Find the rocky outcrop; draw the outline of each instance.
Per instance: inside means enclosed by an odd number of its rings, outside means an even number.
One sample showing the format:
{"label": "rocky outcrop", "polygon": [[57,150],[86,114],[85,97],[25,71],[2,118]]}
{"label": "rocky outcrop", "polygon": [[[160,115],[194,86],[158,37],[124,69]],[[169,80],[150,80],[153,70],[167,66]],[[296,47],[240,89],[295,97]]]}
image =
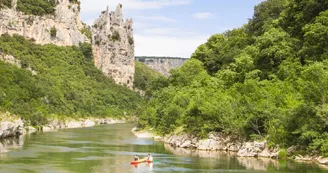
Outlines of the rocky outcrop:
{"label": "rocky outcrop", "polygon": [[0,52],[0,61],[3,61],[9,64],[14,65],[19,68],[21,68],[21,62],[15,58],[15,57],[11,55],[7,55],[3,54]]}
{"label": "rocky outcrop", "polygon": [[26,132],[24,128],[24,124],[21,118],[18,117],[9,113],[4,113],[6,114],[1,114],[0,120],[1,118],[0,127],[0,139],[3,138],[19,136],[26,133]]}
{"label": "rocky outcrop", "polygon": [[237,154],[237,156],[242,157],[261,157],[274,158],[278,158],[279,147],[271,148],[269,149],[266,144],[266,141],[261,141],[263,142],[254,141],[256,142],[245,142],[239,150]]}
{"label": "rocky outcrop", "polygon": [[241,139],[237,137],[233,137],[219,133],[210,133],[207,139],[200,139],[196,137],[189,135],[173,135],[169,137],[164,138],[164,142],[176,147],[187,148],[192,148],[200,150],[217,151],[217,150],[232,151],[236,152],[237,150],[238,152],[242,145]]}
{"label": "rocky outcrop", "polygon": [[[7,55],[0,52],[0,61],[4,61],[4,62],[15,66],[19,68],[22,68],[21,61],[16,59],[15,57],[11,55]],[[32,68],[28,66],[29,67],[25,67],[24,69],[29,71],[33,74],[31,75],[37,75],[37,72],[32,69]]]}
{"label": "rocky outcrop", "polygon": [[181,67],[184,63],[188,61],[190,59],[185,58],[171,57],[136,57],[135,59],[140,62],[144,63],[147,66],[151,68],[164,75],[164,76],[168,76],[170,75],[169,72],[173,69]]}
{"label": "rocky outcrop", "polygon": [[312,156],[308,155],[302,156],[303,155],[298,155],[295,157],[295,161],[301,162],[305,162],[314,161],[321,164],[326,165],[328,165],[328,157],[318,156]]}
{"label": "rocky outcrop", "polygon": [[114,79],[117,84],[126,85],[130,88],[132,88],[133,84],[135,70],[134,59],[134,44],[132,24],[132,20],[123,21],[122,12],[122,5],[120,4],[116,7],[116,11],[110,13],[108,7],[106,11],[102,12],[99,18],[97,19],[92,27],[92,43],[94,59],[95,66],[101,70],[105,75]]}
{"label": "rocky outcrop", "polygon": [[[26,38],[34,40],[38,44],[55,44],[61,46],[66,46],[77,45],[81,42],[82,43],[88,41],[88,38],[79,31],[84,27],[80,19],[79,4],[70,3],[70,0],[57,0],[56,10],[54,15],[46,15],[42,16],[26,15],[23,13],[16,10],[17,0],[13,0],[13,4],[11,9],[2,9],[0,12],[0,34],[6,33],[10,35],[16,34],[24,36]],[[50,33],[52,29],[56,31],[54,36]]]}
{"label": "rocky outcrop", "polygon": [[125,121],[123,118],[122,120],[109,118],[99,119],[89,118],[91,119],[72,120],[61,121],[59,120],[53,119],[55,120],[50,120],[48,124],[43,126],[42,127],[42,131],[46,132],[49,131],[57,130],[61,129],[78,128],[86,127],[90,127],[94,126],[98,124],[112,124],[125,123]]}
{"label": "rocky outcrop", "polygon": [[199,150],[214,151],[226,151],[237,152],[237,156],[242,157],[259,157],[276,158],[278,157],[279,147],[269,149],[267,145],[266,146],[266,141],[258,142],[257,141],[251,142],[245,142],[240,138],[219,133],[210,133],[207,139],[200,139],[196,137],[189,135],[173,135],[169,137],[164,138],[164,142],[171,145],[171,146],[183,148],[191,148]]}
{"label": "rocky outcrop", "polygon": [[[103,11],[92,27],[89,27],[83,24],[80,19],[80,4],[71,2],[70,0],[56,0],[57,5],[55,9],[55,13],[41,16],[31,15],[27,15],[22,12],[16,10],[17,4],[17,0],[12,0],[12,8],[4,8],[0,10],[0,35],[5,33],[11,35],[17,34],[34,41],[38,44],[54,44],[60,46],[64,46],[79,45],[79,43],[91,42],[84,33],[89,33],[86,31],[91,30],[93,54],[95,66],[103,72],[107,76],[113,79],[117,84],[125,85],[132,89],[135,71],[134,58],[134,44],[132,24],[132,20],[123,21],[122,12],[122,6],[120,3],[117,7],[115,12],[109,13],[109,10]],[[9,57],[4,57],[9,61],[16,64],[20,64],[18,62],[12,62]]]}

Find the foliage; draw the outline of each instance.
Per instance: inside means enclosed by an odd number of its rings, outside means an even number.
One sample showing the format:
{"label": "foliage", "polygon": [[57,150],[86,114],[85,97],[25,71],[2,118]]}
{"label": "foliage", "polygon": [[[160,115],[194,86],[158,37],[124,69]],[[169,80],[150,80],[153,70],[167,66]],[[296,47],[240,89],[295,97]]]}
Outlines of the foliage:
{"label": "foliage", "polygon": [[83,24],[83,28],[79,31],[86,36],[90,41],[92,41],[92,37],[91,28],[84,23]]}
{"label": "foliage", "polygon": [[134,43],[134,41],[132,37],[128,36],[128,41],[130,45],[133,45]]}
{"label": "foliage", "polygon": [[21,116],[33,125],[38,125],[46,123],[47,119],[52,116],[79,118],[80,117],[93,116],[97,117],[112,116],[120,117],[126,115],[135,115],[143,103],[143,99],[136,93],[124,87],[116,85],[112,80],[104,76],[93,64],[90,44],[81,44],[79,48],[75,46],[69,47],[61,47],[53,45],[36,45],[20,36],[16,35],[12,37],[3,34],[0,38],[0,48],[3,53],[14,56],[21,61],[23,67],[30,68],[36,71],[37,75],[31,73],[29,70],[18,68],[0,61],[0,111],[7,111]]}
{"label": "foliage", "polygon": [[281,159],[287,159],[287,150],[285,149],[280,149],[279,153],[278,154],[278,158]]}
{"label": "foliage", "polygon": [[12,7],[11,2],[12,4],[12,0],[0,0],[0,9],[6,8],[4,7],[11,8]]}
{"label": "foliage", "polygon": [[28,15],[32,15],[41,16],[49,14],[54,14],[56,5],[57,5],[55,0],[18,0],[17,3],[17,10],[18,10]]}
{"label": "foliage", "polygon": [[114,31],[112,37],[111,35],[111,40],[116,41],[120,41],[121,39],[120,35],[118,31]]}
{"label": "foliage", "polygon": [[50,34],[52,38],[56,37],[57,33],[57,29],[53,26],[52,28],[51,26],[50,33]]}
{"label": "foliage", "polygon": [[167,79],[158,72],[148,67],[144,64],[138,61],[135,61],[135,70],[134,83],[134,87],[141,90],[146,91],[147,95],[151,95],[151,94],[156,88],[159,84],[157,84],[155,83],[161,80],[167,81]]}
{"label": "foliage", "polygon": [[[267,0],[256,6],[253,18],[242,27],[224,33],[211,36],[206,43],[199,46],[189,61],[180,68],[172,71],[168,81],[168,85],[154,92],[138,122],[139,127],[155,128],[160,134],[172,133],[175,129],[183,127],[185,132],[194,134],[203,137],[212,131],[236,134],[247,139],[267,139],[270,145],[278,145],[283,148],[297,145],[306,152],[319,153],[328,156],[328,103],[328,51],[327,47],[328,31],[328,2],[323,0]],[[284,158],[286,154],[283,149],[280,155]]]}

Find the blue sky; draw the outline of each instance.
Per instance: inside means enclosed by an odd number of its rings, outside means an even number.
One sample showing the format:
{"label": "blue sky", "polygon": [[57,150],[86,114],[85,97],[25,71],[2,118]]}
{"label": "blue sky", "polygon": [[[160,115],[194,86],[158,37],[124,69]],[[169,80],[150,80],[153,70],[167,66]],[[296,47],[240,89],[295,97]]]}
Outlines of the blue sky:
{"label": "blue sky", "polygon": [[248,19],[252,17],[254,6],[260,3],[263,0],[95,0],[81,0],[82,4],[81,19],[88,24],[92,24],[94,20],[98,17],[101,11],[105,10],[108,5],[113,11],[119,2],[123,5],[123,14],[124,18],[133,18],[134,24],[135,51],[137,56],[175,56],[189,58],[190,56],[200,44],[205,43],[208,37],[214,34],[223,32],[227,30],[242,26],[243,24],[247,23]]}

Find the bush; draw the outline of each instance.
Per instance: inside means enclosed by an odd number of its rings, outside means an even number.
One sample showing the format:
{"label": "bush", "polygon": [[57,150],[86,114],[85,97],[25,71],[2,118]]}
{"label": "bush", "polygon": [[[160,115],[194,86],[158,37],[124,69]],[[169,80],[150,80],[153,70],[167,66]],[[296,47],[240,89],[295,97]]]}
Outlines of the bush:
{"label": "bush", "polygon": [[285,149],[280,149],[279,153],[278,154],[278,158],[281,159],[287,159],[287,150]]}
{"label": "bush", "polygon": [[50,34],[52,38],[56,37],[57,33],[57,29],[54,27],[53,26],[50,30]]}
{"label": "bush", "polygon": [[49,14],[53,14],[55,13],[56,1],[54,0],[18,0],[17,3],[17,10],[22,12],[28,15],[34,15],[41,16]]}
{"label": "bush", "polygon": [[120,41],[121,40],[120,35],[118,31],[114,31],[112,37],[110,38],[114,41]]}
{"label": "bush", "polygon": [[80,30],[80,32],[86,36],[91,42],[92,40],[92,34],[90,29],[87,25],[83,23],[84,26],[83,29]]}
{"label": "bush", "polygon": [[130,45],[133,45],[134,43],[134,41],[132,37],[128,36],[128,41]]}

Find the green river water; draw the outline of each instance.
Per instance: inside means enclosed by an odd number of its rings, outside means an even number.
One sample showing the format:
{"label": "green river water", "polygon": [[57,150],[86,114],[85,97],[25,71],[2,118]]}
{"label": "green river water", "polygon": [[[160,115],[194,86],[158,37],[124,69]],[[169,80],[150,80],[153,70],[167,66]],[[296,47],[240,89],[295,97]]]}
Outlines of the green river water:
{"label": "green river water", "polygon": [[[328,169],[315,164],[303,163],[297,163],[290,161],[279,161],[267,159],[245,158],[240,158],[221,152],[192,151],[183,149],[175,149],[162,143],[146,139],[137,139],[131,132],[133,124],[116,124],[114,125],[106,125],[87,128],[61,130],[56,132],[51,132],[27,135],[19,139],[1,141],[2,144],[9,145],[8,152],[0,154],[0,172],[3,173],[100,173],[160,173],[162,172],[169,173],[177,172],[190,173],[208,172],[247,173],[321,173],[328,172]],[[154,164],[140,164],[136,166],[129,165],[136,153],[145,156],[150,152],[156,161]]]}

